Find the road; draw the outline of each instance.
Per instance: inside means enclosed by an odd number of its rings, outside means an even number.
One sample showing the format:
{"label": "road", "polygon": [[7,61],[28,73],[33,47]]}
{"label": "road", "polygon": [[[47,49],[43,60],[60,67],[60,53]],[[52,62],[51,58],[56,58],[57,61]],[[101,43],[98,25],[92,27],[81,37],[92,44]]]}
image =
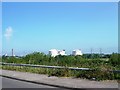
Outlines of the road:
{"label": "road", "polygon": [[[1,90],[16,90],[15,88],[17,88],[17,90],[20,90],[23,88],[25,88],[23,90],[26,88],[27,89],[28,87],[28,90],[35,90],[33,89],[37,90],[40,90],[40,88],[47,88],[51,89],[55,90],[53,89],[64,90],[71,90],[69,89],[61,88],[52,86],[37,84],[28,82],[17,80],[4,77],[2,77],[2,87],[3,89]],[[103,89],[98,89],[96,88],[97,89],[92,88],[94,89],[90,88],[86,88],[82,89],[83,88],[80,89],[79,87],[79,90],[101,90]],[[104,88],[103,90],[117,90],[119,89],[113,89],[107,88],[109,89],[105,88],[107,89]],[[1,76],[0,78],[1,80]],[[4,89],[5,88],[7,89]],[[13,89],[10,89],[11,88]]]}
{"label": "road", "polygon": [[56,88],[58,87],[48,86],[46,85],[36,84],[28,82],[21,81],[8,78],[2,77],[2,88]]}

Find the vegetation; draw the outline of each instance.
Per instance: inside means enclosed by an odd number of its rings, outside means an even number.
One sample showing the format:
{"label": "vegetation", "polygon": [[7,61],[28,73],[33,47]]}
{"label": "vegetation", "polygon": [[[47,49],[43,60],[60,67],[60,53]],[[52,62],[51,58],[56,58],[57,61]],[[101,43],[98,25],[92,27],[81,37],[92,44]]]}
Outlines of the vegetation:
{"label": "vegetation", "polygon": [[97,80],[104,80],[108,79],[111,80],[116,79],[120,79],[120,74],[118,73],[114,73],[110,71],[115,70],[120,70],[120,54],[114,53],[110,55],[104,55],[104,56],[97,54],[85,54],[82,56],[74,56],[70,55],[66,56],[61,56],[61,55],[54,57],[49,56],[51,55],[47,55],[43,53],[37,52],[33,52],[35,53],[32,53],[22,57],[4,56],[2,56],[2,60],[3,62],[12,63],[29,64],[46,65],[54,65],[69,67],[78,67],[87,68],[91,68],[94,70],[90,71],[86,71],[68,70],[67,68],[65,69],[57,69],[39,68],[26,67],[12,66],[8,66],[6,65],[1,67],[4,69],[14,70],[28,72],[36,73],[41,74],[46,74],[54,76],[74,77],[79,78],[85,78],[90,79],[95,78]]}
{"label": "vegetation", "polygon": [[0,57],[0,62],[2,62],[2,57]]}

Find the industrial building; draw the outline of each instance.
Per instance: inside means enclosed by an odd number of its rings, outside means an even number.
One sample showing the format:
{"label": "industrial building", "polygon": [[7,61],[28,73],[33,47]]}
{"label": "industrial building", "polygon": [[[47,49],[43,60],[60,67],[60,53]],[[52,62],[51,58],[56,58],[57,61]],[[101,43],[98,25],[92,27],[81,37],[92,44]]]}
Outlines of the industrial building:
{"label": "industrial building", "polygon": [[53,58],[54,57],[58,55],[66,55],[65,52],[65,50],[60,50],[52,49],[50,50],[49,51],[49,56],[50,54]]}
{"label": "industrial building", "polygon": [[50,54],[53,58],[54,57],[58,55],[58,51],[56,49],[52,49],[50,50],[49,51],[49,56]]}
{"label": "industrial building", "polygon": [[66,55],[65,52],[65,50],[58,50],[58,54],[61,55]]}
{"label": "industrial building", "polygon": [[72,51],[72,55],[76,56],[77,55],[83,55],[80,49],[77,49]]}

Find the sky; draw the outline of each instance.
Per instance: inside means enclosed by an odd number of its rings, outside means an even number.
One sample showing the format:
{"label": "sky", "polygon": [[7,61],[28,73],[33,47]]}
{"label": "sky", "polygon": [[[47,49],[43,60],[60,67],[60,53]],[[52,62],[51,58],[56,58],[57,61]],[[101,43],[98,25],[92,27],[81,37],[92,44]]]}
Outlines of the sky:
{"label": "sky", "polygon": [[101,49],[103,53],[107,53],[118,52],[118,6],[117,2],[15,2],[3,2],[2,5],[2,51],[4,55],[6,53],[11,54],[11,49],[13,48],[14,49],[14,53],[18,55],[23,55],[23,54],[32,52],[37,51],[41,52],[48,53],[48,50],[53,49],[58,49],[60,50],[65,49],[67,53],[71,53],[73,49],[81,49],[83,53],[89,53],[92,47],[93,52],[99,52],[101,47]]}

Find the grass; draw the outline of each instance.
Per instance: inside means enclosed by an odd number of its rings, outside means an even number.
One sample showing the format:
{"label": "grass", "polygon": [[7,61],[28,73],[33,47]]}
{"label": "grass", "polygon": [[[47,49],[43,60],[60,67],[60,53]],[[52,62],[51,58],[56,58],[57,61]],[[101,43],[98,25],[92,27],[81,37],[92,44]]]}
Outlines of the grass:
{"label": "grass", "polygon": [[53,76],[64,77],[68,77],[81,78],[88,79],[92,80],[93,78],[98,81],[101,80],[120,80],[120,74],[116,73],[114,73],[106,71],[107,70],[103,68],[102,70],[97,69],[93,71],[79,71],[75,70],[61,69],[44,68],[37,68],[21,66],[15,66],[4,65],[0,66],[0,67],[5,70],[10,70],[24,72],[28,72],[40,74],[45,74],[49,76]]}

